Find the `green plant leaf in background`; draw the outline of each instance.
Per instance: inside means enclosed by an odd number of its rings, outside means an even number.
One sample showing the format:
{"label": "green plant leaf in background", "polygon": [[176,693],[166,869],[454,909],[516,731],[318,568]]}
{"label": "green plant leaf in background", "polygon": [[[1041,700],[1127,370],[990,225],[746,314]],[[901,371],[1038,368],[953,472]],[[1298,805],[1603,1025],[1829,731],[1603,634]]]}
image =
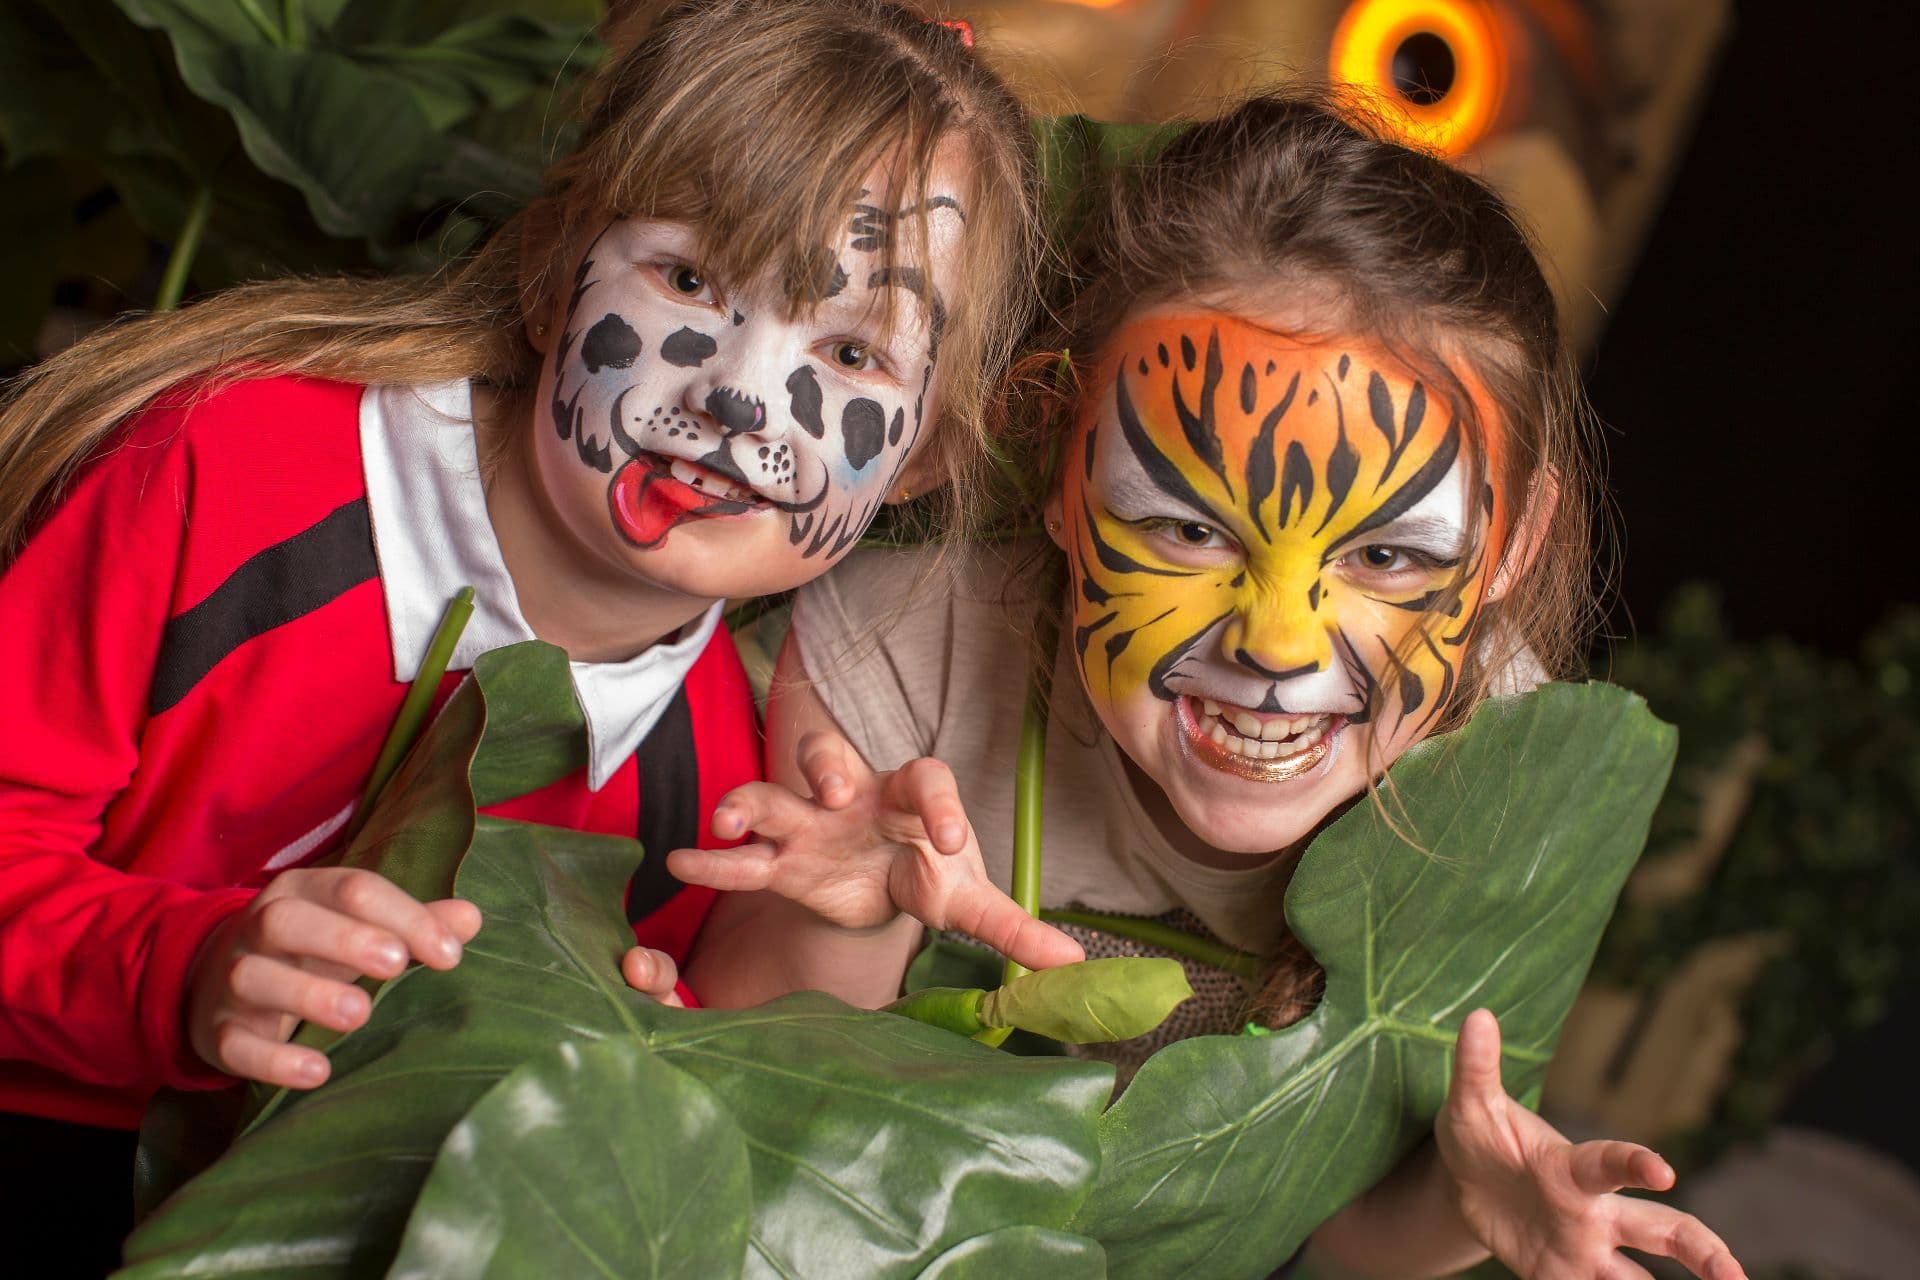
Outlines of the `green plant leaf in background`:
{"label": "green plant leaf in background", "polygon": [[[30,0],[0,6],[0,167],[11,195],[33,195],[35,176],[18,168],[40,158],[95,175],[139,224],[126,246],[145,260],[146,238],[173,245],[198,200],[211,202],[211,220],[191,264],[193,279],[207,287],[291,272],[437,265],[532,195],[570,120],[570,83],[604,52],[591,33],[601,7],[592,0]],[[106,262],[69,271],[57,252],[73,219],[37,218],[20,250],[23,261],[62,261],[62,279],[112,270]],[[25,277],[0,332],[18,350],[20,333],[34,333],[50,299],[43,279]],[[114,273],[108,283],[130,291],[133,277]]]}
{"label": "green plant leaf in background", "polygon": [[514,1070],[479,1101],[445,1140],[410,1220],[389,1280],[443,1280],[447,1277],[591,1276],[716,1278],[738,1275],[744,1262],[752,1204],[746,1138],[705,1088],[630,1037],[585,1043],[565,1042]]}
{"label": "green plant leaf in background", "polygon": [[584,67],[596,56],[583,29],[500,12],[461,22],[457,5],[434,6],[445,28],[432,31],[387,0],[350,0],[269,14],[261,6],[225,0],[115,0],[122,11],[138,25],[168,35],[181,77],[196,95],[230,114],[248,155],[260,170],[301,190],[320,228],[341,237],[384,237],[414,203],[423,174],[433,169],[444,134],[483,108],[505,108],[552,84],[555,73],[577,55]]}
{"label": "green plant leaf in background", "polygon": [[1312,842],[1285,899],[1288,924],[1326,970],[1326,996],[1308,1019],[1268,1037],[1195,1037],[1151,1057],[1102,1122],[1103,1170],[1100,1185],[1072,1229],[1104,1243],[1115,1276],[1265,1276],[1325,1218],[1375,1182],[1427,1131],[1445,1095],[1457,1025],[1474,1007],[1490,1007],[1502,1020],[1506,1085],[1517,1097],[1531,1098],[1623,881],[1636,859],[1673,758],[1674,737],[1633,694],[1608,686],[1555,684],[1524,697],[1490,700],[1462,731],[1415,746],[1393,767],[1384,805],[1426,851],[1401,841],[1371,803],[1358,804]]}

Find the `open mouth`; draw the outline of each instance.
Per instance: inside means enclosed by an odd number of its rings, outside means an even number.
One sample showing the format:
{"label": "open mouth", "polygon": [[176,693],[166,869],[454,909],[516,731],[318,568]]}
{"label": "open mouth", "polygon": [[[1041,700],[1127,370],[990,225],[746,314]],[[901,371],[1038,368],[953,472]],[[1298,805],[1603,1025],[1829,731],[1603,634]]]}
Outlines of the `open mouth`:
{"label": "open mouth", "polygon": [[616,472],[609,488],[610,507],[616,527],[639,548],[651,548],[661,544],[674,527],[692,520],[747,514],[773,506],[752,490],[711,469],[683,459],[673,459],[642,450]]}
{"label": "open mouth", "polygon": [[1182,694],[1176,701],[1179,722],[1194,756],[1206,765],[1250,780],[1282,781],[1298,777],[1319,765],[1328,757],[1345,717],[1336,714],[1320,713],[1295,715],[1264,713],[1240,706]]}

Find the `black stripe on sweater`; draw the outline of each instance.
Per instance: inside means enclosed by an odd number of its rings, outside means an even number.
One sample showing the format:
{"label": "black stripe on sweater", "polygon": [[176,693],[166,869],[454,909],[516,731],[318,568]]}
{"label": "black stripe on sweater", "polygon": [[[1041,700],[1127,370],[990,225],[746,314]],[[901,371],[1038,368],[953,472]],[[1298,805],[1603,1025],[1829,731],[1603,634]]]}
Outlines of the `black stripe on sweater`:
{"label": "black stripe on sweater", "polygon": [[177,704],[226,656],[257,636],[316,610],[377,575],[368,506],[365,497],[343,505],[311,527],[252,556],[201,602],[166,623],[149,696],[149,714],[157,715]]}
{"label": "black stripe on sweater", "polygon": [[684,886],[667,871],[666,855],[675,849],[697,846],[700,830],[698,762],[689,701],[683,684],[661,717],[635,750],[640,792],[638,837],[645,849],[645,858],[630,882],[627,905],[628,919],[636,923],[662,906]]}

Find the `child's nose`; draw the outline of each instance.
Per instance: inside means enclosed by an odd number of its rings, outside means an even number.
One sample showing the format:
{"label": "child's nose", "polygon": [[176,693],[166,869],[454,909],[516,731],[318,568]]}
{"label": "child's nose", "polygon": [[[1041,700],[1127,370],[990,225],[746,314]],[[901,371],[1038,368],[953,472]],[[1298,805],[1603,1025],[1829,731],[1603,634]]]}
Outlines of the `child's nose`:
{"label": "child's nose", "polygon": [[734,342],[722,341],[717,350],[689,372],[681,397],[683,409],[709,420],[724,440],[777,434],[774,420],[778,403],[774,398],[779,392],[778,380],[750,345],[740,341],[736,330]]}
{"label": "child's nose", "polygon": [[1225,656],[1254,675],[1277,683],[1327,670],[1333,662],[1332,637],[1315,616],[1289,616],[1274,601],[1256,601],[1230,618],[1222,633],[1221,642]]}

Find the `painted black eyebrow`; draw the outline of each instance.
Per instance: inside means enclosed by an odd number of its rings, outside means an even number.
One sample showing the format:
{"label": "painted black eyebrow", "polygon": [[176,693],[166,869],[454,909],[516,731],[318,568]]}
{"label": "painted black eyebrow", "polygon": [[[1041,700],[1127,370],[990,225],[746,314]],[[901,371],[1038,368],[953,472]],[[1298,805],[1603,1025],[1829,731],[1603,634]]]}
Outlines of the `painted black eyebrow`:
{"label": "painted black eyebrow", "polygon": [[1460,428],[1457,420],[1451,424],[1435,452],[1422,467],[1385,501],[1355,527],[1342,536],[1323,556],[1322,563],[1328,563],[1355,540],[1396,520],[1429,494],[1450,472],[1459,452]]}
{"label": "painted black eyebrow", "polygon": [[931,351],[937,352],[946,327],[948,312],[937,286],[930,286],[924,273],[920,268],[908,266],[896,266],[877,269],[868,275],[867,286],[869,290],[887,286],[904,288],[918,298],[927,307]]}

